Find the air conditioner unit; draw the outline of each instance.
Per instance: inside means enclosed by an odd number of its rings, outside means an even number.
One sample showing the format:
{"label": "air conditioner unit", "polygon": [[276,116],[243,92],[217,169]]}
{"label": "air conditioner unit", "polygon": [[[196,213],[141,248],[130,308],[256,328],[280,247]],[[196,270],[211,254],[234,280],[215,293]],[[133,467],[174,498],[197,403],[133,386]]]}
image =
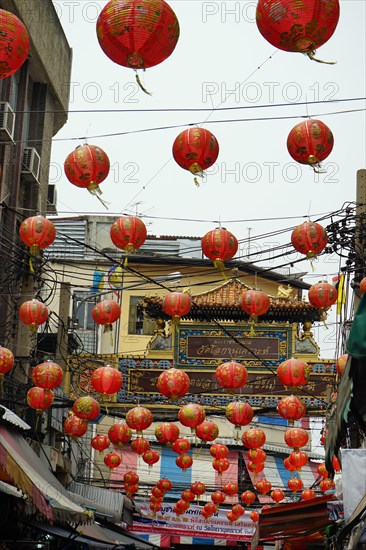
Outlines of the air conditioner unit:
{"label": "air conditioner unit", "polygon": [[15,115],[8,102],[0,102],[0,141],[8,143],[14,143],[13,139],[15,122]]}
{"label": "air conditioner unit", "polygon": [[55,184],[50,184],[48,185],[47,198],[47,203],[46,212],[48,213],[57,214],[57,190]]}
{"label": "air conditioner unit", "polygon": [[25,147],[23,153],[22,168],[21,173],[23,177],[26,181],[39,183],[40,159],[40,157],[35,148],[31,147]]}

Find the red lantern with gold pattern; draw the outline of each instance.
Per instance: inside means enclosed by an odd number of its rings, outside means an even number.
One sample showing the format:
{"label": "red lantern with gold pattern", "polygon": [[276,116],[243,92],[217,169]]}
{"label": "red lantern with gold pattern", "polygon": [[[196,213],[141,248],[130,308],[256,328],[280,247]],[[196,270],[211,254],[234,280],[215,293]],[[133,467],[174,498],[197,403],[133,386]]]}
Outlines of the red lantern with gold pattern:
{"label": "red lantern with gold pattern", "polygon": [[221,491],[216,491],[211,495],[211,499],[216,506],[218,506],[224,502],[226,498],[226,495]]}
{"label": "red lantern with gold pattern", "polygon": [[304,501],[310,500],[316,498],[316,494],[314,490],[308,489],[306,489],[302,491],[301,496],[302,500],[306,500]]}
{"label": "red lantern with gold pattern", "polygon": [[[320,120],[308,119],[297,124],[293,127],[288,136],[287,143],[287,149],[293,159],[302,164],[310,165],[315,169],[319,169],[321,165],[321,161],[325,160],[330,154],[333,148],[334,142],[333,135],[329,127]],[[323,230],[321,234],[322,242],[319,243],[321,250],[326,246],[327,239],[324,244],[324,230],[320,225],[319,232]],[[312,222],[304,222],[310,224]],[[323,242],[324,246],[321,248]]]}
{"label": "red lantern with gold pattern", "polygon": [[301,451],[295,451],[291,453],[289,457],[291,462],[296,466],[297,471],[301,471],[301,468],[307,464],[308,460],[307,454],[305,452]]}
{"label": "red lantern with gold pattern", "polygon": [[163,502],[163,497],[159,498],[156,497],[152,495],[150,495],[149,499],[151,503],[155,503],[160,504]]}
{"label": "red lantern with gold pattern", "polygon": [[163,498],[166,491],[161,488],[154,486],[151,491],[152,495],[157,498]]}
{"label": "red lantern with gold pattern", "polygon": [[248,452],[248,456],[249,460],[255,464],[260,464],[265,462],[267,456],[265,451],[263,449],[259,448],[251,448]]}
{"label": "red lantern with gold pattern", "polygon": [[290,428],[286,430],[284,435],[284,439],[287,445],[293,448],[296,452],[300,448],[306,446],[309,440],[309,435],[307,431],[302,428]]}
{"label": "red lantern with gold pattern", "polygon": [[160,460],[160,455],[155,450],[151,449],[147,451],[142,455],[143,462],[144,461],[149,467],[153,467],[151,466],[156,463]]}
{"label": "red lantern with gold pattern", "polygon": [[85,420],[94,420],[99,416],[100,412],[100,405],[95,399],[90,396],[84,396],[78,398],[74,403],[73,407],[73,411],[76,416]]}
{"label": "red lantern with gold pattern", "polygon": [[88,426],[88,422],[80,418],[75,415],[70,410],[69,415],[65,420],[63,426],[65,435],[72,437],[75,441],[78,437],[82,437],[87,432]]}
{"label": "red lantern with gold pattern", "polygon": [[327,244],[328,240],[328,236],[326,231],[319,223],[307,221],[297,227],[292,231],[291,238],[291,242],[296,251],[306,255],[308,259],[314,258],[323,251]]}
{"label": "red lantern with gold pattern", "polygon": [[127,444],[131,441],[132,434],[132,430],[124,423],[116,423],[109,428],[108,433],[109,438],[113,445],[120,448]]}
{"label": "red lantern with gold pattern", "polygon": [[223,444],[215,443],[210,446],[210,453],[212,457],[218,459],[222,459],[227,457],[229,453],[229,450],[227,446]]}
{"label": "red lantern with gold pattern", "polygon": [[[110,444],[110,440],[107,436],[103,434],[98,434],[100,435],[94,436],[91,440],[91,445],[94,449],[99,451],[100,452],[101,452],[108,448]],[[77,418],[79,417],[75,417],[73,418]]]}
{"label": "red lantern with gold pattern", "polygon": [[196,427],[196,433],[197,437],[201,440],[203,444],[214,440],[218,437],[219,433],[219,429],[216,423],[209,421],[205,421]]}
{"label": "red lantern with gold pattern", "polygon": [[334,481],[328,478],[323,478],[319,485],[321,491],[325,493],[326,492],[335,488],[335,484]]}
{"label": "red lantern with gold pattern", "polygon": [[181,499],[187,502],[192,502],[195,498],[195,496],[190,489],[185,489],[187,490],[182,491],[181,495]]}
{"label": "red lantern with gold pattern", "polygon": [[273,46],[287,52],[297,52],[305,54],[312,59],[318,60],[314,58],[315,50],[327,42],[333,34],[337,26],[339,18],[339,0],[330,0],[326,2],[320,2],[316,0],[304,0],[298,4],[294,3],[290,0],[281,0],[275,3],[264,0],[259,0],[257,5],[256,20],[258,28],[263,37]]}
{"label": "red lantern with gold pattern", "polygon": [[155,513],[158,513],[162,508],[162,506],[160,502],[151,502],[149,505],[150,510]]}
{"label": "red lantern with gold pattern", "polygon": [[186,395],[190,387],[190,379],[187,373],[183,369],[169,368],[171,369],[164,370],[159,376],[156,384],[159,391],[162,395],[174,401]]}
{"label": "red lantern with gold pattern", "polygon": [[178,438],[177,440],[173,442],[172,446],[172,450],[177,453],[180,454],[184,454],[188,452],[190,450],[191,446],[190,442],[187,439],[183,438]]}
{"label": "red lantern with gold pattern", "polygon": [[206,416],[205,411],[202,405],[197,404],[193,403],[188,404],[181,407],[178,413],[178,418],[182,425],[186,427],[190,427],[192,432],[194,433],[196,427],[204,421]]}
{"label": "red lantern with gold pattern", "polygon": [[1,61],[0,68],[0,79],[7,78],[19,70],[25,61],[30,51],[30,40],[29,35],[25,26],[19,18],[11,12],[1,9],[0,10],[0,25],[1,29],[0,56]]}
{"label": "red lantern with gold pattern", "polygon": [[30,407],[36,410],[36,413],[39,414],[44,410],[48,409],[53,403],[54,399],[54,394],[52,390],[46,390],[42,388],[38,387],[33,387],[28,390],[27,395],[27,402]]}
{"label": "red lantern with gold pattern", "polygon": [[296,471],[296,467],[291,461],[290,456],[289,456],[285,458],[283,462],[286,469],[291,472],[295,472]]}
{"label": "red lantern with gold pattern", "polygon": [[33,300],[27,301],[22,304],[19,309],[19,317],[21,322],[29,327],[31,331],[36,331],[39,325],[41,325],[47,321],[49,313],[48,309],[41,301],[34,299]]}
{"label": "red lantern with gold pattern", "polygon": [[193,494],[197,497],[198,497],[205,493],[206,492],[206,488],[205,484],[199,481],[198,481],[191,484],[190,489]]}
{"label": "red lantern with gold pattern", "polygon": [[251,511],[249,515],[251,520],[255,523],[257,523],[259,520],[259,513],[256,511]]}
{"label": "red lantern with gold pattern", "polygon": [[238,388],[242,388],[246,383],[248,378],[248,374],[245,366],[241,364],[234,361],[230,361],[222,364],[217,367],[215,373],[215,377],[219,385],[232,391]]}
{"label": "red lantern with gold pattern", "polygon": [[136,430],[138,435],[142,435],[143,430],[149,428],[153,421],[153,416],[150,410],[144,407],[137,406],[129,410],[126,414],[126,422],[128,426],[132,429]]}
{"label": "red lantern with gold pattern", "polygon": [[245,505],[249,506],[256,500],[256,496],[252,491],[248,490],[242,493],[240,497],[241,501],[245,503]]}
{"label": "red lantern with gold pattern", "polygon": [[270,492],[272,488],[272,484],[267,480],[264,478],[257,482],[255,487],[258,492],[263,495],[265,495],[269,492]]}
{"label": "red lantern with gold pattern", "polygon": [[133,452],[135,452],[140,455],[141,455],[145,452],[150,449],[150,444],[148,440],[142,437],[135,439],[131,441],[130,445]]}
{"label": "red lantern with gold pattern", "polygon": [[64,165],[64,170],[69,182],[80,188],[86,188],[89,192],[99,194],[101,193],[99,186],[108,176],[110,168],[110,163],[107,155],[99,146],[84,144],[86,145],[79,146],[67,156]]}
{"label": "red lantern with gold pattern", "polygon": [[242,297],[241,307],[249,316],[249,322],[257,322],[259,316],[263,315],[267,313],[270,307],[270,300],[269,296],[265,293],[261,291],[257,290],[247,290],[243,292]]}
{"label": "red lantern with gold pattern", "polygon": [[155,430],[155,436],[159,443],[163,444],[170,445],[176,441],[179,437],[180,432],[179,427],[175,424],[171,422],[165,422],[158,425]]}
{"label": "red lantern with gold pattern", "polygon": [[15,360],[14,357],[13,353],[7,348],[0,346],[0,385],[4,374],[8,372],[13,368]]}
{"label": "red lantern with gold pattern", "polygon": [[326,467],[325,463],[321,463],[317,468],[317,472],[321,477],[326,478],[328,477],[328,471]]}
{"label": "red lantern with gold pattern", "polygon": [[258,473],[262,472],[264,469],[264,463],[255,463],[251,461],[249,461],[247,465],[248,470],[254,474],[254,477],[256,477]]}
{"label": "red lantern with gold pattern", "polygon": [[124,490],[125,490],[128,497],[131,498],[138,492],[139,488],[138,484],[125,484],[124,486]]}
{"label": "red lantern with gold pattern", "polygon": [[46,392],[51,389],[57,388],[61,384],[63,376],[62,368],[58,364],[51,361],[46,361],[35,366],[32,372],[32,378],[35,385],[44,389]]}
{"label": "red lantern with gold pattern", "polygon": [[219,475],[223,475],[221,474],[226,471],[230,467],[230,463],[228,459],[226,458],[215,458],[212,462],[213,469],[219,473]]}
{"label": "red lantern with gold pattern", "polygon": [[[208,517],[212,516],[217,510],[215,504],[212,502],[208,502],[204,504],[204,505],[201,512],[202,514],[202,511],[205,511],[205,517]],[[204,515],[203,513],[202,515]],[[207,513],[207,516],[206,515]]]}
{"label": "red lantern with gold pattern", "polygon": [[238,493],[238,484],[235,482],[228,482],[224,484],[223,483],[222,490],[225,495],[232,497]]}
{"label": "red lantern with gold pattern", "polygon": [[290,478],[287,483],[288,488],[295,494],[303,489],[303,482],[300,478],[294,477],[295,478]]}
{"label": "red lantern with gold pattern", "polygon": [[111,226],[110,231],[111,240],[116,247],[122,250],[126,253],[133,253],[135,250],[143,245],[146,239],[147,233],[146,227],[143,221],[136,217],[132,216],[125,216],[117,219]]}
{"label": "red lantern with gold pattern", "polygon": [[311,286],[308,292],[309,303],[315,307],[319,309],[327,309],[336,303],[338,295],[337,289],[332,285],[326,282],[320,282]]}
{"label": "red lantern with gold pattern", "polygon": [[266,440],[265,432],[260,428],[251,428],[243,432],[242,437],[242,441],[245,447],[249,449],[258,448],[263,446]]}
{"label": "red lantern with gold pattern", "polygon": [[123,480],[126,485],[135,485],[139,483],[139,477],[137,473],[133,471],[129,471],[124,474]]}
{"label": "red lantern with gold pattern", "polygon": [[284,386],[296,388],[300,386],[306,385],[310,376],[310,369],[308,365],[303,361],[293,358],[292,358],[285,361],[280,364],[277,370],[277,374],[281,382]]}
{"label": "red lantern with gold pattern", "polygon": [[187,454],[180,454],[180,455],[176,457],[175,461],[176,465],[184,471],[185,471],[192,466],[193,462],[193,461],[192,457]]}
{"label": "red lantern with gold pattern", "polygon": [[236,254],[238,247],[238,242],[235,236],[225,228],[217,228],[210,231],[203,236],[201,243],[203,254],[214,262],[214,266],[221,271],[224,269],[224,262],[232,259]]}
{"label": "red lantern with gold pattern", "polygon": [[277,406],[277,410],[282,417],[288,420],[288,424],[293,424],[295,420],[301,419],[304,415],[306,411],[306,407],[302,401],[298,397],[291,395],[292,396],[287,396],[281,399]]}
{"label": "red lantern with gold pattern", "polygon": [[336,368],[337,372],[340,376],[341,377],[346,366],[348,358],[348,354],[344,354],[339,357],[336,362]]}
{"label": "red lantern with gold pattern", "polygon": [[238,516],[238,518],[244,515],[245,511],[244,507],[239,504],[235,504],[232,508],[232,512],[237,516]]}
{"label": "red lantern with gold pattern", "polygon": [[162,299],[162,310],[168,315],[172,317],[172,321],[176,323],[182,317],[188,314],[191,308],[191,298],[187,293],[183,292],[170,292]]}
{"label": "red lantern with gold pattern", "polygon": [[119,454],[115,453],[107,453],[109,454],[105,455],[104,460],[105,465],[109,467],[111,469],[118,467],[121,463],[121,458]]}
{"label": "red lantern with gold pattern", "polygon": [[270,496],[276,503],[278,503],[284,499],[285,497],[283,490],[279,489],[273,489],[275,490],[271,491]]}
{"label": "red lantern with gold pattern", "polygon": [[27,218],[20,224],[19,233],[20,238],[30,249],[30,254],[34,256],[39,256],[40,250],[49,247],[54,241],[56,234],[56,229],[53,223],[45,217],[39,215]]}
{"label": "red lantern with gold pattern", "polygon": [[[206,129],[194,127],[184,130],[178,135],[173,144],[173,156],[178,165],[184,169],[189,171],[195,176],[199,175],[203,178],[203,172],[216,162],[219,152],[219,145],[214,135]],[[196,186],[200,185],[196,177],[194,179]]]}
{"label": "red lantern with gold pattern", "polygon": [[190,505],[190,503],[181,499],[179,499],[176,503],[175,508],[177,509],[179,513],[183,513],[189,509]]}
{"label": "red lantern with gold pattern", "polygon": [[165,493],[171,490],[173,485],[172,486],[172,482],[167,478],[161,478],[161,479],[157,481],[156,486],[159,489],[163,492]]}
{"label": "red lantern with gold pattern", "polygon": [[114,300],[103,300],[97,303],[92,309],[92,317],[95,323],[105,326],[104,331],[107,332],[112,330],[112,324],[119,320],[121,312],[119,304]]}
{"label": "red lantern with gold pattern", "polygon": [[103,395],[112,395],[116,393],[121,389],[123,381],[122,373],[119,370],[108,365],[100,367],[93,371],[91,378],[91,383],[95,391]]}
{"label": "red lantern with gold pattern", "polygon": [[232,510],[229,510],[226,514],[226,516],[230,523],[233,523],[239,519],[237,515],[234,514]]}
{"label": "red lantern with gold pattern", "polygon": [[252,408],[248,403],[238,402],[231,402],[226,406],[225,410],[225,414],[228,420],[238,429],[242,426],[246,426],[250,423],[254,416],[254,412]]}

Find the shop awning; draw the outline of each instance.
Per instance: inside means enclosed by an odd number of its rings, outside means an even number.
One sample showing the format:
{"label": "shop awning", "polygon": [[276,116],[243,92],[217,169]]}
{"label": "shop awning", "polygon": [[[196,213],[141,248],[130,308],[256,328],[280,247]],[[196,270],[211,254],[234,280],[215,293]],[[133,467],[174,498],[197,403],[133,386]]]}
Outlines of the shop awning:
{"label": "shop awning", "polygon": [[64,523],[85,523],[90,521],[93,514],[87,512],[80,506],[71,501],[66,490],[50,471],[46,469],[36,454],[20,433],[9,427],[0,424],[0,471],[4,471],[15,486],[28,496],[34,508],[51,523],[55,520]]}

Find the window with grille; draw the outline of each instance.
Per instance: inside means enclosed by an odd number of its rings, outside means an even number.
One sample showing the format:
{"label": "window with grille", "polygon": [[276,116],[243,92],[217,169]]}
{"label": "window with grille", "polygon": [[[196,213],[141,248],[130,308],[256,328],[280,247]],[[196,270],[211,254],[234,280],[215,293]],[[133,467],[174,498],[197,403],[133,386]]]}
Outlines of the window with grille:
{"label": "window with grille", "polygon": [[83,345],[83,351],[89,353],[97,353],[97,327],[92,317],[92,309],[96,303],[96,297],[85,292],[75,292],[73,298],[73,320],[75,324],[74,330],[81,341]]}
{"label": "window with grille", "polygon": [[147,335],[153,335],[156,327],[155,322],[151,319],[147,318],[144,314],[143,309],[141,303],[143,301],[143,297],[139,296],[130,296],[129,313],[128,334]]}

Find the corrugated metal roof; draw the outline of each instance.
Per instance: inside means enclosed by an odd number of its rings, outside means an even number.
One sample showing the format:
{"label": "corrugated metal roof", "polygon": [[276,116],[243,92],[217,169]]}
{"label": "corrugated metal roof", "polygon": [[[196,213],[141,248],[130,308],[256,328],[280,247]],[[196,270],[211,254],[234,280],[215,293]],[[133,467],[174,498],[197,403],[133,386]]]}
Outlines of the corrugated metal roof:
{"label": "corrugated metal roof", "polygon": [[86,231],[87,223],[84,219],[70,220],[52,220],[56,228],[56,236],[53,244],[49,247],[45,253],[49,258],[57,258],[77,260],[84,258],[85,253]]}
{"label": "corrugated metal roof", "polygon": [[29,425],[11,410],[4,406],[5,405],[0,405],[0,412],[1,420],[5,421],[8,423],[20,428],[24,430],[28,430],[32,427]]}

